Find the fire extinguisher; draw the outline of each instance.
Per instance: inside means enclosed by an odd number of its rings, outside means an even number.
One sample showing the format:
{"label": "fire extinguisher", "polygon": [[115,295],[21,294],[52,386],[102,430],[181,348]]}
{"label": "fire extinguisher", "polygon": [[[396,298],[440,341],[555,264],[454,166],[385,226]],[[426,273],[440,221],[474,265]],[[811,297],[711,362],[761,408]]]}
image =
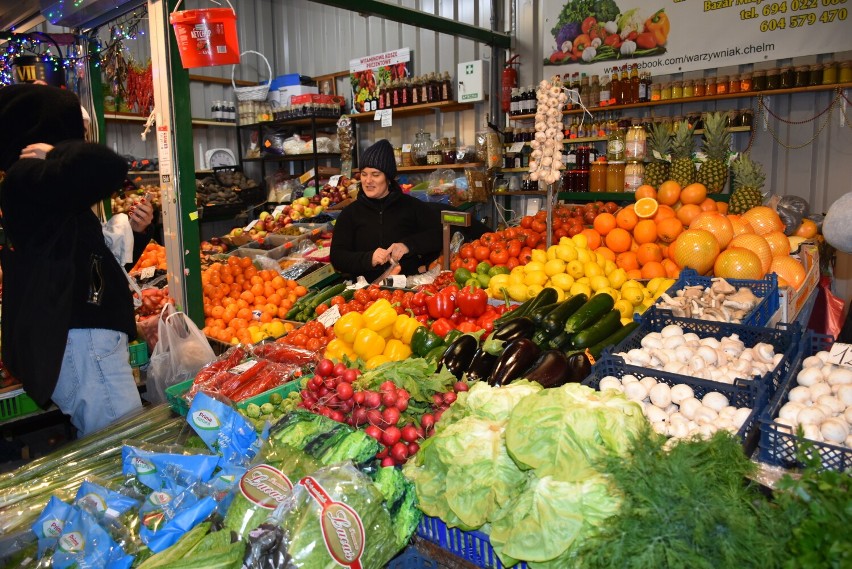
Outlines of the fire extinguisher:
{"label": "fire extinguisher", "polygon": [[510,112],[512,89],[518,87],[518,72],[517,67],[520,63],[518,60],[521,54],[517,54],[508,59],[505,65],[502,76],[502,91],[501,108],[504,113]]}

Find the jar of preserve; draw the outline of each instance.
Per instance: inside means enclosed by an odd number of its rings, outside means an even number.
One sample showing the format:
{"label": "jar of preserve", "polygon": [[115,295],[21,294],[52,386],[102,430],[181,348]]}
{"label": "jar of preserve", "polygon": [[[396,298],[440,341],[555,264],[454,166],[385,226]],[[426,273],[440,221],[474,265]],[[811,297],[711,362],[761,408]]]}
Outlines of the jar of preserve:
{"label": "jar of preserve", "polygon": [[827,85],[836,84],[838,77],[838,69],[839,67],[838,62],[829,62],[824,65],[823,70],[822,84]]}
{"label": "jar of preserve", "polygon": [[607,183],[607,175],[608,165],[606,159],[603,157],[599,157],[591,166],[589,180],[589,191],[597,193],[606,191]]}
{"label": "jar of preserve", "polygon": [[795,72],[792,66],[783,67],[780,73],[779,89],[787,89],[795,87]]}
{"label": "jar of preserve", "polygon": [[707,77],[705,83],[705,94],[708,96],[717,95],[717,82],[715,77]]}
{"label": "jar of preserve", "polygon": [[571,174],[571,171],[566,170],[561,174],[562,188],[562,192],[571,192],[575,191],[574,183],[574,179]]}
{"label": "jar of preserve", "polygon": [[753,73],[745,73],[740,75],[740,92],[749,92],[753,90]]}
{"label": "jar of preserve", "polygon": [[730,128],[738,125],[739,117],[739,111],[735,109],[727,111],[727,118],[726,123],[728,128]]}
{"label": "jar of preserve", "polygon": [[683,116],[678,115],[678,116],[673,117],[672,122],[671,130],[673,133],[677,132],[681,124],[684,120]]}
{"label": "jar of preserve", "polygon": [[661,84],[657,83],[653,83],[651,86],[650,99],[652,101],[657,101],[661,100]]}
{"label": "jar of preserve", "polygon": [[624,191],[626,192],[635,193],[638,188],[642,185],[644,176],[644,166],[642,162],[630,162],[625,166],[624,183]]}
{"label": "jar of preserve", "polygon": [[773,68],[766,71],[766,90],[774,90],[780,88],[780,70],[777,68]]}
{"label": "jar of preserve", "polygon": [[753,127],[753,111],[750,109],[745,109],[740,112],[739,119],[739,126],[748,127]]}
{"label": "jar of preserve", "polygon": [[628,130],[625,136],[625,155],[627,160],[644,160],[646,152],[646,131],[642,126],[634,125]]}
{"label": "jar of preserve", "polygon": [[793,86],[798,88],[803,87],[809,86],[810,82],[810,66],[806,65],[802,65],[794,68],[795,77]]}
{"label": "jar of preserve", "polygon": [[589,170],[590,162],[590,148],[587,146],[579,146],[576,150],[576,169],[585,171]]}
{"label": "jar of preserve", "polygon": [[767,75],[765,70],[758,70],[753,72],[752,77],[752,90],[757,91],[761,91],[766,90],[767,86]]}
{"label": "jar of preserve", "polygon": [[844,61],[839,65],[838,78],[838,83],[848,83],[852,82],[852,61]]}
{"label": "jar of preserve", "polygon": [[683,98],[683,85],[682,81],[674,81],[671,85],[671,99],[678,99]]}
{"label": "jar of preserve", "polygon": [[730,93],[740,93],[740,75],[731,75],[729,80],[728,91]]}
{"label": "jar of preserve", "polygon": [[661,96],[660,100],[670,100],[672,97],[672,84],[669,82],[662,84],[661,91]]}
{"label": "jar of preserve", "polygon": [[611,161],[623,161],[625,157],[625,143],[624,132],[619,128],[615,128],[608,137],[607,144],[607,159]]}
{"label": "jar of preserve", "polygon": [[820,64],[811,65],[809,77],[809,86],[815,86],[822,84],[824,66]]}
{"label": "jar of preserve", "polygon": [[581,192],[589,192],[590,176],[589,170],[573,170],[571,173],[574,179],[572,183],[574,191]]}
{"label": "jar of preserve", "polygon": [[706,82],[704,78],[694,80],[694,97],[702,97],[706,95]]}
{"label": "jar of preserve", "polygon": [[687,80],[683,82],[683,98],[690,98],[694,96],[694,82],[691,80]]}
{"label": "jar of preserve", "polygon": [[716,89],[716,94],[720,95],[725,94],[728,92],[729,83],[729,79],[727,75],[722,75],[717,78]]}
{"label": "jar of preserve", "polygon": [[624,192],[625,182],[625,175],[626,163],[622,161],[608,162],[607,173],[607,177],[606,192]]}

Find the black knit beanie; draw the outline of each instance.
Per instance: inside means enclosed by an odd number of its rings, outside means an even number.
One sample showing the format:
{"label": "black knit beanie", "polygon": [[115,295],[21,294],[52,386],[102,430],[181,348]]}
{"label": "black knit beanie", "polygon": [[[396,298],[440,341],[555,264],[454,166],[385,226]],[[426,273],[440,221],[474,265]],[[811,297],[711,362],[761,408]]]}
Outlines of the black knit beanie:
{"label": "black knit beanie", "polygon": [[0,128],[3,134],[0,138],[0,170],[7,170],[18,158],[22,149],[30,144],[41,142],[54,145],[62,141],[76,139],[82,140],[84,136],[83,118],[78,97],[72,92],[54,87],[32,84],[18,84],[0,88]]}
{"label": "black knit beanie", "polygon": [[390,142],[386,138],[378,141],[367,149],[360,158],[359,163],[360,168],[368,167],[377,169],[384,173],[389,182],[396,177],[397,171],[393,148]]}

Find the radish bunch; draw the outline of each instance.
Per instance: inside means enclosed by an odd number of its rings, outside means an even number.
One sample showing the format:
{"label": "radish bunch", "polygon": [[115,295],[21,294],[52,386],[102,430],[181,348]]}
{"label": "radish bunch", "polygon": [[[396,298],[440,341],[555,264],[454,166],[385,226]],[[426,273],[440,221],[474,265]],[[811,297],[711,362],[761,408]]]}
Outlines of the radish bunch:
{"label": "radish bunch", "polygon": [[559,76],[555,76],[550,80],[541,80],[537,90],[537,110],[535,120],[535,139],[530,143],[533,150],[529,164],[530,179],[534,181],[542,181],[548,184],[555,184],[560,178],[560,170],[564,168],[562,161],[563,121],[562,110],[568,99],[563,89]]}

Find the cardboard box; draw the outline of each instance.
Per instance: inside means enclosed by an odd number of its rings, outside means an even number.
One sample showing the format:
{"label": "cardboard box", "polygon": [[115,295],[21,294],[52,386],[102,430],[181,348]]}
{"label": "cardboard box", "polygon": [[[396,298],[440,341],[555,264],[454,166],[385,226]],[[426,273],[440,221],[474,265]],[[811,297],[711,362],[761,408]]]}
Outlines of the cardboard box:
{"label": "cardboard box", "polygon": [[280,105],[285,106],[292,104],[297,104],[294,99],[305,95],[318,94],[318,88],[296,84],[278,88],[278,100]]}
{"label": "cardboard box", "polygon": [[297,280],[298,284],[309,288],[316,285],[335,274],[335,271],[330,263],[326,263],[321,267],[314,271]]}
{"label": "cardboard box", "polygon": [[806,271],[806,278],[801,288],[797,291],[789,287],[779,287],[780,298],[780,321],[786,323],[794,321],[804,305],[816,288],[820,279],[819,255],[817,246],[813,244],[804,244],[800,246],[799,255],[793,255],[801,261]]}

